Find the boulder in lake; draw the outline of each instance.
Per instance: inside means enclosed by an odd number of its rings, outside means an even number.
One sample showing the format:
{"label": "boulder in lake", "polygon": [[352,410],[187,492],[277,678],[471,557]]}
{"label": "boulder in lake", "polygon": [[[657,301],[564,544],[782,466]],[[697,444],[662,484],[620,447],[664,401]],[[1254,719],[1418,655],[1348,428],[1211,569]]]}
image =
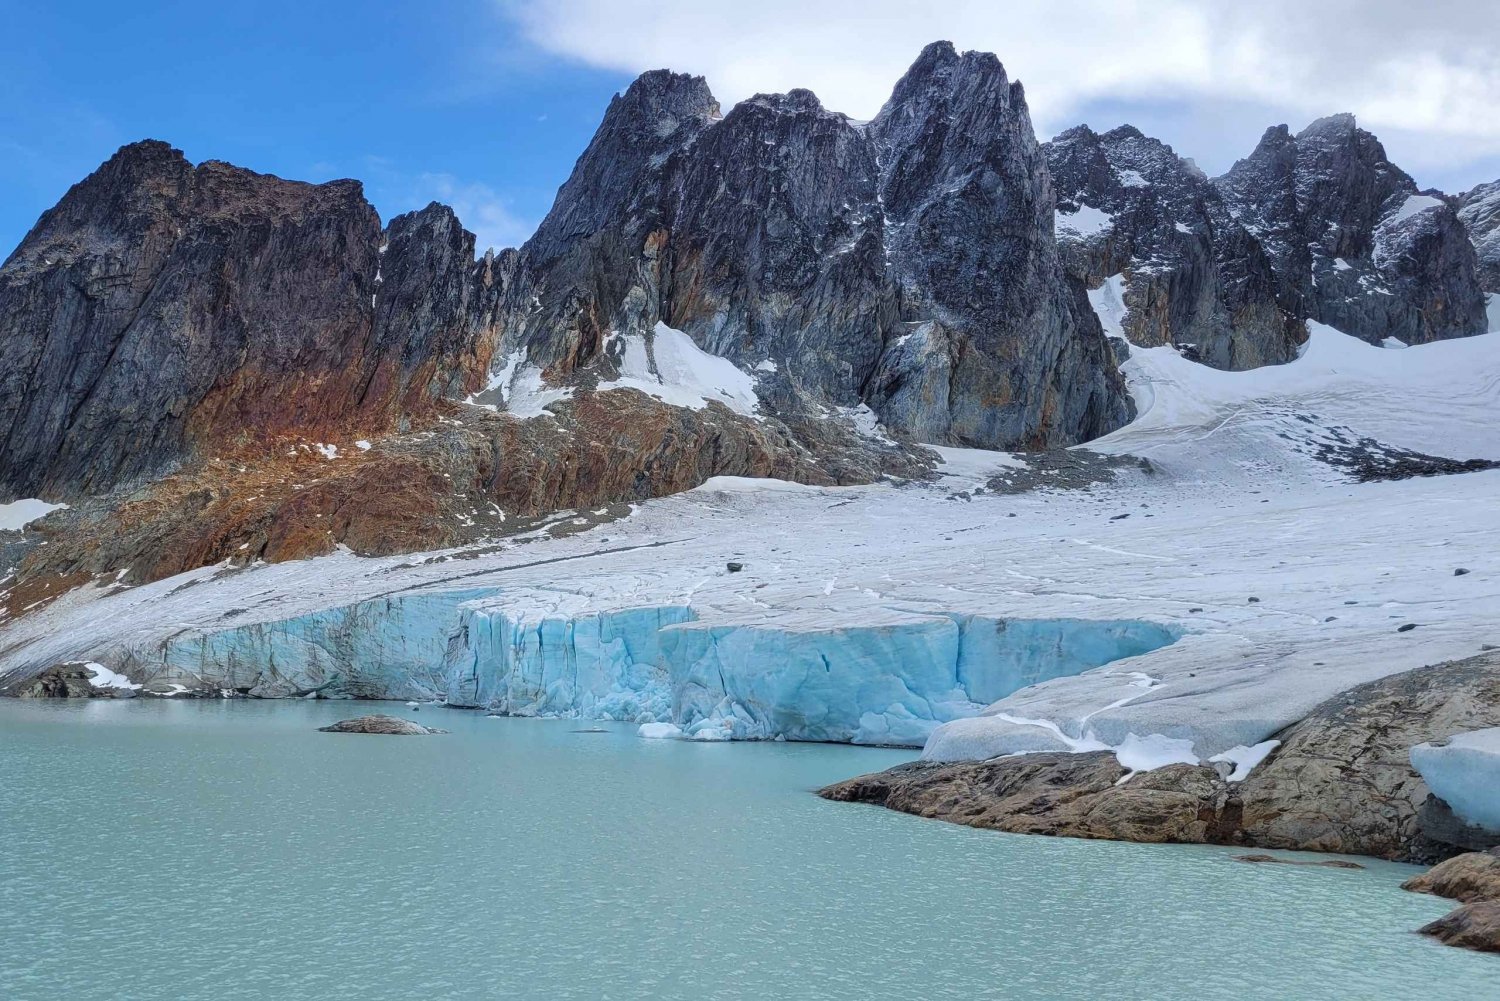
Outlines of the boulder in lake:
{"label": "boulder in lake", "polygon": [[1433,936],[1446,945],[1490,952],[1500,952],[1500,901],[1483,901],[1465,904],[1443,917],[1424,926],[1419,930],[1421,934]]}
{"label": "boulder in lake", "polygon": [[1428,871],[1403,882],[1402,888],[1411,891],[1431,894],[1467,903],[1488,900],[1500,900],[1500,852],[1470,852],[1448,859]]}
{"label": "boulder in lake", "polygon": [[337,722],[331,725],[319,728],[319,732],[403,735],[418,735],[441,734],[449,732],[441,729],[427,727],[409,720],[382,714],[373,714]]}

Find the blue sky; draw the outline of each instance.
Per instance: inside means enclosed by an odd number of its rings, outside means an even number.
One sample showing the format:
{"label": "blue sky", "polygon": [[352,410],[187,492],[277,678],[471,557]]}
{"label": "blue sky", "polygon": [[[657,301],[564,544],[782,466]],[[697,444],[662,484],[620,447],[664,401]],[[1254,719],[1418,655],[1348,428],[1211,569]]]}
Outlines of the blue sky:
{"label": "blue sky", "polygon": [[73,0],[56,3],[0,1],[0,184],[0,258],[7,256],[46,208],[124,143],[148,137],[170,141],[195,162],[215,158],[294,179],[359,178],[384,218],[437,199],[455,203],[466,226],[503,245],[526,238],[596,127],[611,95],[628,84],[633,74],[566,62],[520,40],[494,4],[469,0],[429,0],[422,4],[367,2],[355,6],[304,0],[257,0],[253,3],[155,2],[123,4]]}
{"label": "blue sky", "polygon": [[1500,22],[1481,0],[1429,0],[1426,22],[1403,0],[1362,0],[1353,19],[1344,0],[1262,0],[1252,5],[1203,0],[948,0],[939,7],[902,0],[758,0],[750,17],[742,0],[456,0],[346,2],[263,0],[235,4],[152,0],[131,3],[0,1],[0,257],[6,256],[45,209],[122,144],[148,137],[170,141],[195,162],[213,158],[299,180],[357,177],[384,218],[438,200],[452,204],[483,246],[520,243],[545,213],[612,96],[641,71],[661,66],[703,74],[726,107],[752,93],[808,85],[832,108],[865,118],[874,112],[923,43],[939,38],[997,53],[1026,89],[1042,137],[1082,121],[1102,130],[1129,120],[1216,174],[1249,151],[1266,126],[1284,121],[1296,128],[1321,114],[1352,109],[1420,183],[1454,191],[1500,176]]}

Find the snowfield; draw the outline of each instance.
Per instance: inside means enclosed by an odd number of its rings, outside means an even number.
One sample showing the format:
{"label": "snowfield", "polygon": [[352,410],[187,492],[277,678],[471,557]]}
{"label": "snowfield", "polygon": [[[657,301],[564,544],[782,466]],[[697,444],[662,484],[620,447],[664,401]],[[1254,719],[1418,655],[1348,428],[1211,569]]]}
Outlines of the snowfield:
{"label": "snowfield", "polygon": [[[1449,457],[1500,459],[1500,334],[1389,351],[1315,324],[1303,356],[1284,366],[1225,373],[1184,360],[1171,348],[1136,349],[1125,367],[1140,411],[1137,421],[1087,448],[1150,461],[1087,489],[1042,487],[1024,492],[978,491],[992,473],[1027,474],[1027,457],[944,448],[944,475],[933,483],[819,489],[730,478],[638,507],[630,518],[567,537],[517,540],[481,549],[366,560],[345,552],[310,561],[246,568],[211,567],[134,589],[83,588],[0,631],[0,671],[13,677],[65,661],[94,661],[152,688],[253,689],[255,694],[434,698],[507,712],[636,720],[658,737],[846,740],[924,746],[927,759],[950,760],[1047,749],[1113,748],[1132,769],[1179,760],[1220,761],[1240,779],[1270,750],[1266,740],[1336,692],[1384,675],[1472,654],[1500,637],[1500,471],[1358,484],[1327,458],[1376,443]],[[710,371],[706,388],[740,393]]]}

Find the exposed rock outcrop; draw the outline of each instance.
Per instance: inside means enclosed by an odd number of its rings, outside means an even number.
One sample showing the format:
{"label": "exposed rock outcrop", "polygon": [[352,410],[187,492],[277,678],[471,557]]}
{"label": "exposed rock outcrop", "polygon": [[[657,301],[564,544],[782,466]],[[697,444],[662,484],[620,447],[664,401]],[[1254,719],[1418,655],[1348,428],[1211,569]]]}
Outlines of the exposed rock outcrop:
{"label": "exposed rock outcrop", "polygon": [[1282,744],[1241,783],[1228,783],[1210,766],[1172,765],[1140,774],[1116,785],[1126,772],[1111,753],[1017,755],[981,762],[915,763],[836,784],[820,791],[827,799],[874,803],[923,816],[1008,831],[1150,842],[1187,841],[1370,855],[1389,859],[1416,860],[1451,856],[1456,849],[1422,828],[1417,814],[1431,793],[1408,759],[1411,746],[1438,735],[1492,725],[1500,716],[1500,656],[1488,655],[1408,672],[1356,687],[1325,703],[1278,736]]}
{"label": "exposed rock outcrop", "polygon": [[1475,249],[1478,265],[1477,276],[1482,289],[1487,293],[1500,294],[1500,179],[1477,187],[1457,197],[1458,216],[1465,225]]}
{"label": "exposed rock outcrop", "polygon": [[1419,933],[1434,937],[1447,945],[1491,952],[1500,952],[1500,854],[1491,853],[1469,853],[1449,859],[1426,873],[1408,880],[1403,885],[1404,889],[1446,897],[1460,901],[1462,905],[1447,915],[1422,927]]}
{"label": "exposed rock outcrop", "polygon": [[477,380],[487,363],[476,330],[477,302],[492,281],[491,262],[474,263],[472,240],[445,206],[395,219],[386,232],[354,180],[315,185],[286,181],[212,161],[194,167],[166,143],[147,141],[127,146],[70,191],[40,221],[0,270],[0,488],[11,495],[81,496],[162,475],[192,456],[291,430],[315,439],[355,422],[376,429],[393,428],[404,415],[428,409],[439,396]]}
{"label": "exposed rock outcrop", "polygon": [[1280,305],[1294,316],[1311,318],[1376,343],[1393,336],[1408,345],[1482,333],[1487,329],[1485,301],[1476,273],[1477,260],[1463,223],[1446,199],[1419,191],[1411,177],[1389,162],[1379,140],[1356,125],[1353,115],[1342,114],[1320,119],[1293,136],[1284,125],[1268,129],[1255,150],[1214,182],[1237,221],[1260,242],[1276,273]]}
{"label": "exposed rock outcrop", "polygon": [[1487,900],[1500,900],[1500,851],[1492,852],[1470,852],[1450,858],[1427,871],[1404,882],[1401,888],[1414,892],[1426,893],[1448,898],[1464,903]]}
{"label": "exposed rock outcrop", "polygon": [[1276,275],[1258,240],[1247,231],[1203,172],[1164,144],[1127,125],[1099,135],[1084,125],[1061,134],[1046,145],[1048,164],[1058,191],[1057,235],[1069,273],[1096,291],[1113,276],[1119,276],[1122,333],[1131,343],[1149,347],[1171,343],[1202,362],[1221,368],[1242,369],[1290,360],[1306,335],[1301,315],[1284,310],[1278,302]]}
{"label": "exposed rock outcrop", "polygon": [[95,696],[96,690],[91,680],[91,673],[84,664],[73,663],[56,665],[6,690],[2,694],[19,698],[91,698]]}
{"label": "exposed rock outcrop", "polygon": [[1279,735],[1283,743],[1263,766],[1253,771],[1240,790],[1243,812],[1241,825],[1246,841],[1266,847],[1297,848],[1405,859],[1439,857],[1452,851],[1429,841],[1418,824],[1418,812],[1431,793],[1410,761],[1411,746],[1456,732],[1500,724],[1500,659],[1491,654],[1408,672],[1357,687],[1322,704],[1306,718]]}
{"label": "exposed rock outcrop", "polygon": [[1063,276],[1052,232],[1052,192],[1022,92],[993,57],[937,43],[924,50],[875,121],[863,126],[825,109],[809,91],[752,97],[723,117],[702,79],[659,72],[644,75],[615,101],[546,220],[519,254],[519,281],[506,299],[504,357],[514,351],[555,374],[595,363],[607,376],[629,336],[648,337],[658,322],[687,332],[701,348],[762,374],[758,388],[772,410],[785,416],[865,403],[893,430],[930,441],[998,447],[1041,447],[1080,441],[1119,426],[1130,413],[1122,383],[1096,320]]}
{"label": "exposed rock outcrop", "polygon": [[336,722],[328,726],[318,728],[319,732],[394,735],[428,735],[449,733],[445,730],[424,726],[409,720],[382,714],[373,714]]}
{"label": "exposed rock outcrop", "polygon": [[1422,927],[1418,932],[1436,938],[1446,945],[1487,952],[1500,952],[1500,899],[1465,904],[1445,916]]}
{"label": "exposed rock outcrop", "polygon": [[1122,785],[1118,784],[1128,772],[1109,751],[1085,753],[1039,753],[972,762],[942,764],[916,762],[837,783],[820,790],[821,797],[837,801],[870,803],[926,817],[1006,832],[1145,842],[1227,843],[1235,827],[1227,789],[1212,769],[1175,765],[1138,775]]}

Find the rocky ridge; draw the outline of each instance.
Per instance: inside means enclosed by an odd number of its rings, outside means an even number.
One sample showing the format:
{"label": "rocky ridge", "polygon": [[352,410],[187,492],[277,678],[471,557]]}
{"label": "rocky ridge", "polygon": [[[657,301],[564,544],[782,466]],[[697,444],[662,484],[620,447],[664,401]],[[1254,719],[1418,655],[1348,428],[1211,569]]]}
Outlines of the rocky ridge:
{"label": "rocky ridge", "polygon": [[927,46],[874,121],[863,125],[824,108],[808,90],[752,97],[722,116],[703,79],[659,71],[644,75],[616,100],[536,235],[519,251],[518,276],[502,310],[502,354],[551,373],[594,367],[610,378],[633,338],[650,343],[657,323],[683,331],[706,350],[758,374],[757,390],[768,412],[792,416],[866,404],[892,432],[935,443],[1032,448],[1069,444],[1105,433],[1129,419],[1129,402],[1096,318],[1062,272],[1052,228],[1052,190],[1021,89],[991,54],[958,53],[947,42]]}
{"label": "rocky ridge", "polygon": [[1124,310],[1115,333],[1142,347],[1172,344],[1207,364],[1224,369],[1243,369],[1290,360],[1306,336],[1303,315],[1284,308],[1277,296],[1277,276],[1259,241],[1240,223],[1212,181],[1190,161],[1180,158],[1170,147],[1126,125],[1100,135],[1083,125],[1061,134],[1046,145],[1049,168],[1058,190],[1057,234],[1070,274],[1095,291],[1118,275],[1119,306]]}
{"label": "rocky ridge", "polygon": [[1317,320],[1375,343],[1393,337],[1409,345],[1485,332],[1488,328],[1475,251],[1464,224],[1448,200],[1433,192],[1420,192],[1412,178],[1390,162],[1377,138],[1357,125],[1352,115],[1341,114],[1319,119],[1294,136],[1284,125],[1268,129],[1253,152],[1213,182],[1238,222],[1260,242],[1277,276],[1279,302],[1292,315]]}
{"label": "rocky ridge", "polygon": [[[357,182],[296,183],[211,161],[195,166],[164,142],[127,145],[48,211],[0,270],[0,493],[71,504],[5,544],[7,608],[16,614],[80,583],[134,584],[211,563],[303,558],[343,545],[370,554],[437,548],[533,529],[556,512],[596,511],[680,490],[722,473],[840,484],[925,475],[932,459],[915,441],[1044,450],[1116,429],[1132,412],[1116,362],[1126,344],[1172,344],[1210,365],[1239,369],[1292,357],[1310,317],[1412,342],[1480,331],[1494,226],[1491,185],[1451,200],[1423,194],[1346,115],[1324,120],[1295,135],[1280,127],[1226,177],[1210,181],[1168,147],[1128,127],[1098,135],[1083,127],[1038,144],[1022,90],[994,56],[936,43],[925,48],[874,121],[862,124],[826,108],[807,90],[753,97],[724,113],[702,78],[653,70],[617,96],[536,235],[521,248],[475,258],[473,238],[448,208],[435,204],[382,224]],[[700,399],[683,401],[674,380],[701,375]],[[1081,218],[1111,221],[1084,233]]]}

